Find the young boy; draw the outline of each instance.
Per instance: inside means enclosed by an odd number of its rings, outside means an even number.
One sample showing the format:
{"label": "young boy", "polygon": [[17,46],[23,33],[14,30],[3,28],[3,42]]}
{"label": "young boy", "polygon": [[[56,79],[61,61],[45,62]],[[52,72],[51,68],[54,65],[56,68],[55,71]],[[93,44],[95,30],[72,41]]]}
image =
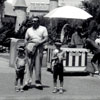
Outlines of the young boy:
{"label": "young boy", "polygon": [[[16,77],[15,80],[15,89],[17,93],[20,89],[20,91],[23,92],[23,83],[25,71],[26,62],[28,62],[26,60],[25,51],[23,46],[21,46],[17,49],[18,51],[18,56],[16,57],[15,66]],[[18,86],[18,82],[20,79],[20,88]]]}
{"label": "young boy", "polygon": [[60,50],[61,44],[60,42],[57,42],[55,43],[56,49],[54,49],[51,63],[52,64],[53,74],[54,90],[51,92],[55,93],[58,92],[57,85],[57,79],[59,75],[60,84],[59,93],[63,93],[63,61],[62,63],[63,54],[61,48]]}

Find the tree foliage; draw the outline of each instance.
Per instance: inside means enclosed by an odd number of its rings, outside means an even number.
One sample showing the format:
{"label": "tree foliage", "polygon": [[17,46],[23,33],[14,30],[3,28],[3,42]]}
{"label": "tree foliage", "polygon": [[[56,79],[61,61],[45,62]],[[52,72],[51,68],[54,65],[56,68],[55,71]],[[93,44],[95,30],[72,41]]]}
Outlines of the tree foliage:
{"label": "tree foliage", "polygon": [[7,0],[0,0],[0,4],[2,4]]}
{"label": "tree foliage", "polygon": [[100,15],[100,0],[93,0],[85,1],[86,0],[82,1],[82,4],[85,10],[93,16],[93,20],[94,18],[97,22],[98,23],[100,24],[100,19],[99,21]]}
{"label": "tree foliage", "polygon": [[9,47],[10,45],[10,38],[15,37],[15,28],[14,24],[10,22],[11,23],[7,23],[1,28],[0,29],[0,45],[6,46]]}
{"label": "tree foliage", "polygon": [[2,25],[1,21],[2,23],[2,18],[4,10],[4,2],[7,0],[0,0],[0,28]]}

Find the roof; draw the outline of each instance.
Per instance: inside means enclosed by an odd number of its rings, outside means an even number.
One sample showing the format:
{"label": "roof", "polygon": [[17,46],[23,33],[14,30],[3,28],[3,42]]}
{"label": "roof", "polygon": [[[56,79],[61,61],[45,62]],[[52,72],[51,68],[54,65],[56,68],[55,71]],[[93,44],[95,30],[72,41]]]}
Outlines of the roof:
{"label": "roof", "polygon": [[13,11],[14,8],[10,3],[6,2],[5,3],[4,15],[13,16],[17,17],[16,16],[16,14],[14,10]]}
{"label": "roof", "polygon": [[26,4],[25,0],[16,0],[15,5],[13,6],[18,7],[27,7]]}

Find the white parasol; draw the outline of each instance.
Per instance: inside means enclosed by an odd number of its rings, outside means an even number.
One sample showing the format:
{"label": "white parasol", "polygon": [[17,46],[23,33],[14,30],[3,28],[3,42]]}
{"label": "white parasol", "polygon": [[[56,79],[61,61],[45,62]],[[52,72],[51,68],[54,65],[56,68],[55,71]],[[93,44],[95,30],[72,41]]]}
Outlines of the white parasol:
{"label": "white parasol", "polygon": [[76,19],[87,19],[92,17],[92,15],[91,15],[82,9],[78,8],[79,7],[69,6],[64,6],[62,7],[56,8],[48,13],[49,14],[47,14],[43,17],[56,18],[63,18]]}

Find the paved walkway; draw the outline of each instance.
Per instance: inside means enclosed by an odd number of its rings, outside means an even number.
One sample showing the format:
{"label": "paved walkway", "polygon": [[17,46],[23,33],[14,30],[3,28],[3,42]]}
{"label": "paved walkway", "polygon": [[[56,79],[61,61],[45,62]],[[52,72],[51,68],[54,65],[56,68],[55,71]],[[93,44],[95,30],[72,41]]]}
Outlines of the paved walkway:
{"label": "paved walkway", "polygon": [[100,100],[100,78],[96,76],[93,77],[89,76],[64,76],[64,91],[66,91],[62,95],[58,93],[57,94],[53,94],[52,91],[53,87],[53,83],[52,74],[48,72],[47,72],[45,68],[42,69],[42,81],[44,89],[43,90],[39,90],[35,88],[34,84],[35,78],[33,74],[33,87],[27,91],[26,91],[22,93],[16,93],[14,90],[14,79],[15,75],[14,72],[14,68],[9,67],[9,54],[0,54],[0,100]]}
{"label": "paved walkway", "polygon": [[9,53],[0,53],[0,73],[7,73],[14,72],[14,68],[11,68],[9,65]]}

